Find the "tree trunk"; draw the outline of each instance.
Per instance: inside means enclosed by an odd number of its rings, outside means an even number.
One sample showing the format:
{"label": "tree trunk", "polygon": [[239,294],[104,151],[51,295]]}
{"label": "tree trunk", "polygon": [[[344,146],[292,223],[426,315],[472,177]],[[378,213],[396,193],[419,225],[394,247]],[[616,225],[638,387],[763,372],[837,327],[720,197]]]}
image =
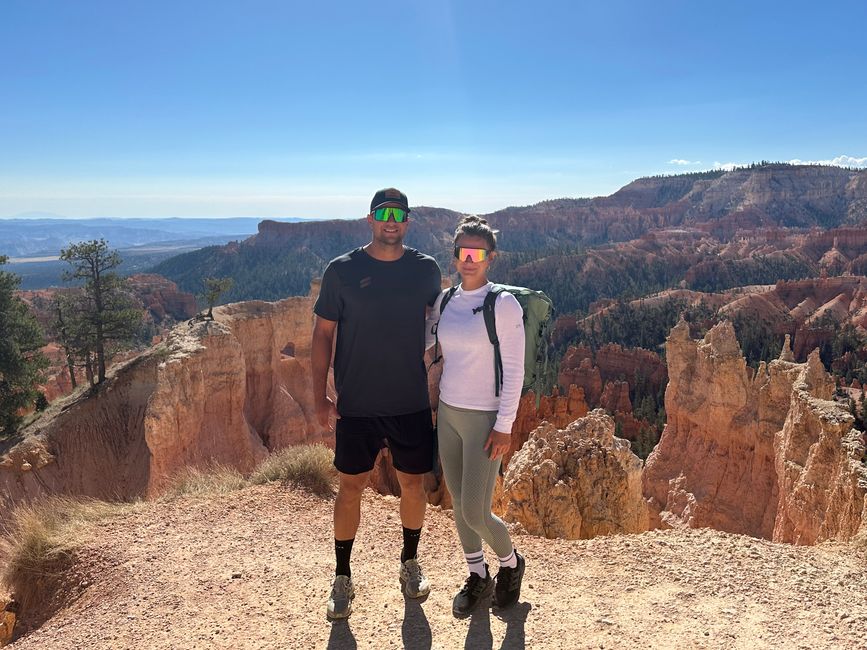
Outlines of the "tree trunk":
{"label": "tree trunk", "polygon": [[70,376],[71,384],[73,391],[77,388],[77,384],[75,376],[74,365],[74,360],[68,349],[65,348],[67,368]]}
{"label": "tree trunk", "polygon": [[88,351],[85,363],[85,368],[86,376],[91,386],[95,385],[93,369],[93,361],[92,354]]}
{"label": "tree trunk", "polygon": [[[98,383],[102,383],[105,379],[106,373],[106,369],[104,348],[104,344],[101,332],[98,332],[98,337],[96,345],[96,350],[98,369]],[[101,327],[97,329],[101,329]]]}

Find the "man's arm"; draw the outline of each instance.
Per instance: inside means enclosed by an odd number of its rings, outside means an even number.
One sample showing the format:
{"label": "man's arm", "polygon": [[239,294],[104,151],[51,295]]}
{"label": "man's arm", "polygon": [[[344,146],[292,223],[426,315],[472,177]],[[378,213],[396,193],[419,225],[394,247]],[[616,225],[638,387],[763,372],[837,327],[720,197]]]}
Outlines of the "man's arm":
{"label": "man's arm", "polygon": [[313,394],[317,417],[321,426],[328,426],[329,417],[332,413],[336,415],[336,409],[334,404],[327,395],[326,391],[328,371],[331,364],[334,337],[336,330],[337,322],[328,320],[316,315],[312,339],[311,352],[311,359],[313,383]]}

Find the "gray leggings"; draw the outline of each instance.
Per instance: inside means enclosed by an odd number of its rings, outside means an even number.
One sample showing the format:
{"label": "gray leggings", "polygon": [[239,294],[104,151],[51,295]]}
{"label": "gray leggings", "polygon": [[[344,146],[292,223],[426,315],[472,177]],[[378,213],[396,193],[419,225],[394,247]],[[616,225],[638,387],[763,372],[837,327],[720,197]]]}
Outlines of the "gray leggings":
{"label": "gray leggings", "polygon": [[440,401],[437,413],[437,427],[439,451],[447,486],[452,496],[455,522],[464,552],[468,554],[482,551],[482,539],[501,557],[507,557],[512,551],[512,544],[505,524],[491,512],[492,497],[501,460],[492,461],[484,446],[496,420],[497,413],[457,408]]}

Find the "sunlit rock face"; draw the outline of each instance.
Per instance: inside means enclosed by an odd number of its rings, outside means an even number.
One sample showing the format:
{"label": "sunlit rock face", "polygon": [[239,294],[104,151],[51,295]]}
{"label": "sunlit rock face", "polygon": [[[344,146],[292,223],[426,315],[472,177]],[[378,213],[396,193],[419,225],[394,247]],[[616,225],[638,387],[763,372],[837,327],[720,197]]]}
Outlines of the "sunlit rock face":
{"label": "sunlit rock face", "polygon": [[312,296],[269,303],[254,301],[216,308],[214,321],[190,321],[173,328],[163,344],[116,368],[97,389],[68,398],[26,430],[23,439],[0,456],[0,498],[11,503],[50,493],[73,494],[112,499],[156,495],[181,467],[220,464],[248,472],[272,450],[303,442],[328,440],[328,430],[314,421],[309,364],[309,349],[312,332]]}
{"label": "sunlit rock face", "polygon": [[740,352],[732,326],[726,321],[716,326],[700,342],[690,339],[688,326],[681,321],[671,332],[666,345],[670,381],[665,396],[667,423],[660,442],[648,458],[643,478],[652,527],[708,527],[783,541],[810,543],[824,539],[849,539],[862,525],[867,475],[862,464],[864,433],[852,429],[852,417],[831,399],[835,385],[814,352],[804,364],[791,363],[791,351],[786,346],[779,360],[760,365],[755,374],[748,368]]}
{"label": "sunlit rock face", "polygon": [[520,523],[527,532],[552,538],[585,539],[600,535],[641,532],[648,528],[648,512],[641,490],[642,461],[631,452],[629,442],[614,436],[615,420],[598,408],[562,429],[546,422],[533,431],[524,445],[512,458],[503,482],[503,499],[506,504],[505,517],[508,521]]}

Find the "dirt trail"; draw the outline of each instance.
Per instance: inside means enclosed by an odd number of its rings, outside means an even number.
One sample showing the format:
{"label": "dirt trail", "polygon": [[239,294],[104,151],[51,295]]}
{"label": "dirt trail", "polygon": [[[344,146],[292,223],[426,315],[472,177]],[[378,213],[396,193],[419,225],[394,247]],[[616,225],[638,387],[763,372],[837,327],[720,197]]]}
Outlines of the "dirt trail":
{"label": "dirt trail", "polygon": [[353,573],[357,591],[355,610],[348,621],[331,624],[325,619],[325,603],[332,573],[331,503],[285,487],[266,485],[210,498],[184,498],[173,502],[141,504],[128,513],[98,525],[92,545],[81,555],[82,595],[43,626],[10,646],[16,650],[157,648],[535,648],[867,648],[867,553],[850,545],[795,547],[707,530],[654,532],[581,541],[548,540],[516,534],[516,544],[527,557],[527,574],[520,604],[500,617],[484,607],[469,619],[457,620],[451,614],[451,599],[464,580],[463,559],[448,511],[430,510],[419,553],[434,588],[426,602],[407,601],[400,593],[397,576],[400,530],[397,499],[366,494],[363,521],[353,552]]}

